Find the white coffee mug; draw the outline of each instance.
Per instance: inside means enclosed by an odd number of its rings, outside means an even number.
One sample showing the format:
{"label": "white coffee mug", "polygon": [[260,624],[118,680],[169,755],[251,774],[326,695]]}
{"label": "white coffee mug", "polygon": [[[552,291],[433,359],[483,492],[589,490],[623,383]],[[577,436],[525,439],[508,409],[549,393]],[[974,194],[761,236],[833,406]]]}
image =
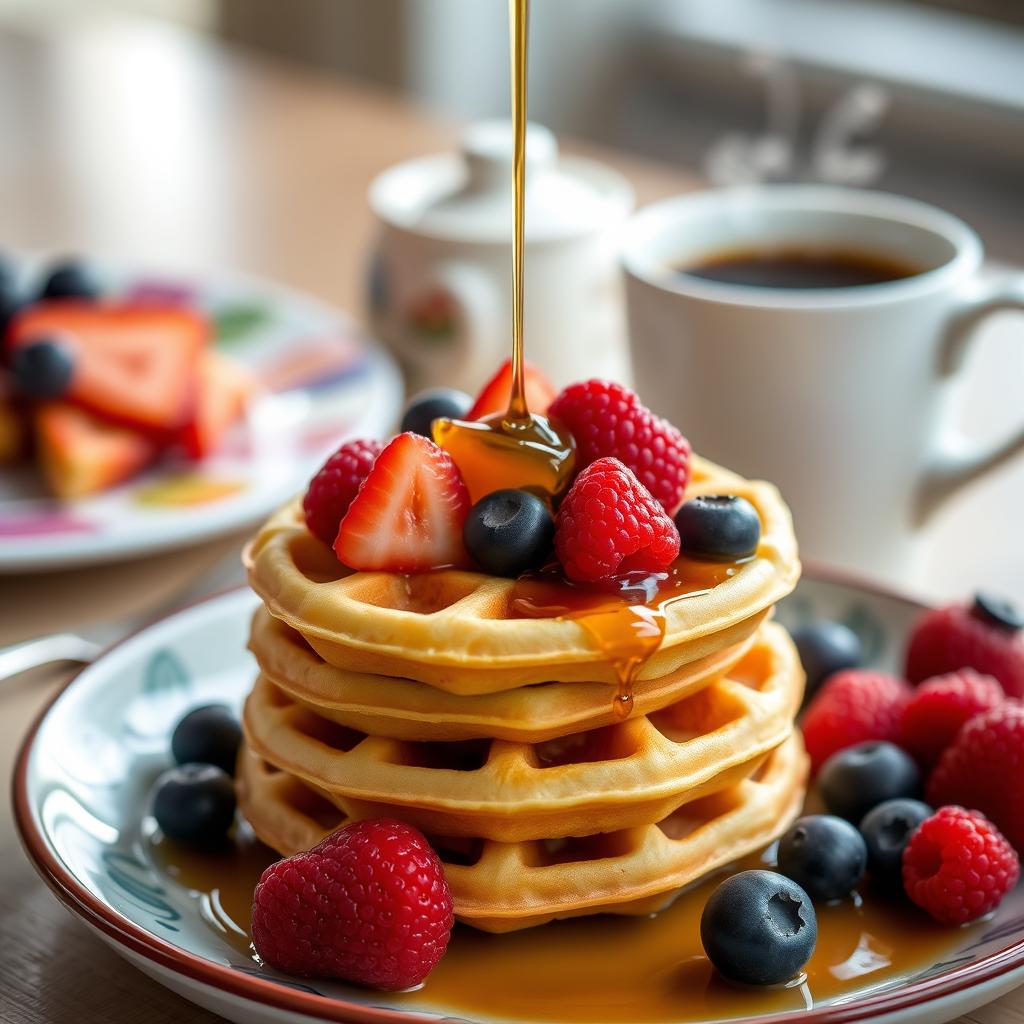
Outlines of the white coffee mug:
{"label": "white coffee mug", "polygon": [[[794,185],[705,191],[657,203],[636,214],[626,230],[621,258],[627,275],[627,307],[638,389],[647,404],[679,425],[699,452],[745,474],[775,481],[792,507],[803,555],[887,578],[915,581],[919,530],[947,496],[1024,449],[1024,429],[996,445],[974,448],[952,426],[950,411],[967,347],[979,322],[997,309],[1024,309],[1024,275],[995,281],[979,277],[984,252],[978,236],[959,219],[927,204],[887,194],[834,187]],[[713,255],[781,247],[812,247],[882,256],[920,269],[912,276],[876,284],[824,289],[768,288],[718,282],[678,272]]]}

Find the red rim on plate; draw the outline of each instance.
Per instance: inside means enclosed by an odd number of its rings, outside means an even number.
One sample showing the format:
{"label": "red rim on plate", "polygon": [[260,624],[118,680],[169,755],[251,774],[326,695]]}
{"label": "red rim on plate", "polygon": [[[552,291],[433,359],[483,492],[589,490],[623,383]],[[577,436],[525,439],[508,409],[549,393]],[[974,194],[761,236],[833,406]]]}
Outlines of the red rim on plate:
{"label": "red rim on plate", "polygon": [[[424,1013],[366,1006],[287,987],[277,982],[238,972],[185,951],[151,933],[109,907],[80,884],[57,859],[36,826],[28,794],[28,763],[36,736],[51,708],[90,666],[85,666],[71,677],[35,719],[20,747],[13,782],[13,802],[16,822],[25,851],[46,884],[66,907],[119,945],[161,967],[232,996],[322,1020],[356,1024],[423,1024]],[[815,1024],[844,1024],[912,1008],[1004,976],[1024,964],[1024,938],[990,955],[937,976],[910,983],[899,988],[835,1005],[785,1013],[729,1018],[729,1024],[787,1024],[795,1018]],[[829,568],[814,565],[805,575],[810,580],[843,585],[923,610],[924,604],[896,591]],[[245,588],[240,587],[189,604],[180,612]],[[145,629],[146,625],[107,649],[95,663]]]}

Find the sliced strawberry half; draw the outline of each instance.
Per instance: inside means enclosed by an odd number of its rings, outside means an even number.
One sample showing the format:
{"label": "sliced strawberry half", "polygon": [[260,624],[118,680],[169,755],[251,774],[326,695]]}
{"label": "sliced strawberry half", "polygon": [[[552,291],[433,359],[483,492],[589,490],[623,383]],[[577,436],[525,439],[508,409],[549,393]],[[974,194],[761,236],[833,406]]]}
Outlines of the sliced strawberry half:
{"label": "sliced strawberry half", "polygon": [[153,442],[137,432],[104,423],[84,410],[62,402],[40,404],[33,413],[40,465],[50,489],[61,499],[75,499],[99,492],[133,476],[151,462],[158,452]]}
{"label": "sliced strawberry half", "polygon": [[[513,377],[512,370],[512,361],[509,359],[504,362],[495,375],[482,389],[467,416],[467,420],[477,420],[491,414],[504,412],[508,409],[511,398]],[[557,395],[557,391],[543,372],[533,364],[527,361],[524,366],[525,395],[530,413],[544,414]]]}
{"label": "sliced strawberry half", "polygon": [[352,569],[411,573],[469,564],[463,541],[463,527],[472,503],[459,471],[448,454],[428,439],[413,433],[403,433],[390,442],[377,458],[342,521],[333,548],[340,561]]}
{"label": "sliced strawberry half", "polygon": [[254,389],[254,382],[250,374],[237,363],[210,349],[201,353],[198,370],[198,390],[193,417],[181,432],[180,441],[187,455],[194,459],[203,459],[218,449],[232,426],[243,415],[247,403]]}
{"label": "sliced strawberry half", "polygon": [[198,362],[209,335],[209,323],[200,313],[183,307],[161,307],[120,303],[91,303],[65,300],[35,304],[18,314],[9,328],[9,352],[43,338],[58,338],[71,352],[75,365],[65,399],[110,422],[169,438],[191,419],[197,398]]}

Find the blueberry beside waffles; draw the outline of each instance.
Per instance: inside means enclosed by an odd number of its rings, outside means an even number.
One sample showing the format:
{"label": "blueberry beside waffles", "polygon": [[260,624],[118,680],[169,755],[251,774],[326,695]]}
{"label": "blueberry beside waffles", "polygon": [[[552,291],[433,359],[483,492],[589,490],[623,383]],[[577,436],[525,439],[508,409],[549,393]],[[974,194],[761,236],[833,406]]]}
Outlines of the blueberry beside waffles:
{"label": "blueberry beside waffles", "polygon": [[763,870],[748,870],[736,874],[722,882],[707,901],[701,919],[701,939],[706,953],[720,974],[732,981],[750,985],[771,985],[783,983],[798,974],[813,953],[817,939],[817,920],[810,896],[795,882],[779,873]]}
{"label": "blueberry beside waffles", "polygon": [[515,577],[530,569],[540,568],[551,554],[555,530],[554,521],[545,502],[533,494],[516,489],[503,489],[486,496],[473,506],[465,523],[464,539],[468,552],[481,569],[495,576]]}
{"label": "blueberry beside waffles", "polygon": [[826,679],[842,670],[859,668],[863,663],[862,643],[856,633],[844,624],[826,619],[820,619],[801,624],[791,629],[791,636],[797,648],[806,676],[806,698],[812,696]]}
{"label": "blueberry beside waffles", "polygon": [[411,431],[432,440],[432,423],[438,418],[461,419],[465,418],[473,402],[472,398],[464,392],[449,388],[435,388],[420,392],[412,397],[406,405],[401,421],[400,432]]}
{"label": "blueberry beside waffles", "polygon": [[846,897],[855,889],[865,872],[868,854],[864,839],[855,827],[848,822],[833,815],[810,815],[798,819],[780,839],[777,862],[779,871],[800,885],[813,900],[834,901]]}
{"label": "blueberry beside waffles", "polygon": [[42,400],[62,397],[67,391],[74,372],[74,359],[68,347],[56,338],[41,338],[17,349],[13,353],[11,366],[17,390],[25,397]]}
{"label": "blueberry beside waffles", "polygon": [[833,755],[823,765],[818,778],[820,792],[825,805],[831,813],[858,824],[867,812],[882,802],[893,799],[918,797],[921,790],[921,779],[917,765],[907,753],[893,743],[868,741],[845,749]]}
{"label": "blueberry beside waffles", "polygon": [[902,885],[902,864],[903,852],[915,831],[933,812],[931,807],[919,800],[899,798],[882,802],[866,814],[860,823],[859,830],[865,841],[868,855],[868,867],[873,881],[889,888],[897,888]]}
{"label": "blueberry beside waffles", "polygon": [[41,287],[39,296],[40,300],[71,299],[93,300],[99,296],[99,288],[92,272],[84,263],[76,259],[66,259],[52,265],[48,270]]}
{"label": "blueberry beside waffles", "polygon": [[1013,632],[1024,629],[1024,611],[1012,602],[1002,597],[987,591],[979,591],[975,595],[971,611],[974,616],[992,624]]}
{"label": "blueberry beside waffles", "polygon": [[236,717],[226,705],[214,704],[194,708],[181,719],[173,732],[171,742],[171,752],[177,764],[195,763],[215,765],[229,774],[233,774],[242,737],[241,729]]}
{"label": "blueberry beside waffles", "polygon": [[679,532],[681,552],[685,555],[700,559],[730,561],[746,558],[755,554],[760,539],[761,525],[757,511],[749,501],[736,495],[702,495],[685,502],[675,514],[675,523]]}
{"label": "blueberry beside waffles", "polygon": [[180,842],[198,846],[213,845],[224,839],[234,820],[236,801],[233,780],[227,773],[213,765],[191,763],[169,769],[158,778],[153,790],[152,811],[157,823],[165,835]]}

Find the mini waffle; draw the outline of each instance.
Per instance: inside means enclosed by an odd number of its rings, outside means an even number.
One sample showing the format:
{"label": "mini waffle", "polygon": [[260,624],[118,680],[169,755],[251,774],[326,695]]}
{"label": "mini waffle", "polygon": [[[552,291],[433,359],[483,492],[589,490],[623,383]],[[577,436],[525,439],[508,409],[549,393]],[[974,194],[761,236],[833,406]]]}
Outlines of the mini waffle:
{"label": "mini waffle", "polygon": [[267,762],[311,784],[352,817],[398,815],[428,832],[512,842],[614,831],[659,821],[684,804],[731,786],[755,772],[766,754],[787,739],[802,694],[803,678],[794,646],[782,627],[769,623],[763,627],[753,647],[727,677],[722,677],[681,700],[647,716],[639,715],[606,727],[532,744],[490,739],[450,743],[401,740],[358,732],[328,720],[296,702],[261,675],[246,703],[243,722],[248,748]]}
{"label": "mini waffle", "polygon": [[[616,675],[597,637],[572,618],[518,618],[513,607],[516,582],[464,571],[446,570],[409,577],[379,572],[346,572],[331,552],[306,529],[297,502],[272,517],[245,551],[250,583],[273,615],[297,629],[324,660],[344,670],[414,679],[460,695],[479,695],[548,681],[617,683]],[[739,566],[733,576],[704,593],[672,603],[667,610],[663,642],[639,673],[640,680],[660,678],[737,642],[753,631],[764,612],[794,587],[800,570],[790,516],[776,489],[767,483],[750,482],[695,456],[688,495],[730,493],[750,499],[761,517],[762,537],[756,556]]]}
{"label": "mini waffle", "polygon": [[[333,722],[364,733],[414,741],[450,741],[485,737],[531,743],[618,723],[607,684],[593,682],[549,683],[475,696],[458,696],[414,681],[343,670],[324,662],[299,633],[261,608],[255,613],[249,645],[265,678],[299,704]],[[678,701],[730,670],[747,652],[755,639],[753,635],[716,653],[683,666],[661,679],[642,680],[634,688],[633,716],[647,714]]]}
{"label": "mini waffle", "polygon": [[[486,931],[505,932],[541,924],[554,919],[599,913],[648,914],[666,905],[683,886],[758,849],[777,837],[800,811],[806,777],[806,757],[796,732],[770,755],[760,771],[732,787],[684,805],[657,823],[578,839],[544,840],[510,843],[430,836],[444,863],[459,920]],[[241,755],[239,786],[241,807],[259,837],[284,855],[310,848],[349,819],[323,793],[287,773],[276,770],[246,748]]]}

